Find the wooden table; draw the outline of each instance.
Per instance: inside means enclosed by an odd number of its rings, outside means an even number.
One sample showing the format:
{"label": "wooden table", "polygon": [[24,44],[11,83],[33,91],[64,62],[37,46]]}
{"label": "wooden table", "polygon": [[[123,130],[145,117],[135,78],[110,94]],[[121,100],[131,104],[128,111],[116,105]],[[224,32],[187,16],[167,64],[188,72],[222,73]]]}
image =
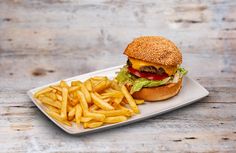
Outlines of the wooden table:
{"label": "wooden table", "polygon": [[[212,0],[204,1],[194,0],[190,1],[174,0],[165,2],[160,0],[138,1],[116,1],[110,0],[106,1],[48,0],[0,0],[0,7],[0,132],[0,152],[30,152],[141,152],[236,152],[236,8],[236,0]],[[200,82],[211,93],[208,97],[190,106],[145,121],[114,129],[78,137],[66,134],[45,117],[33,104],[27,96],[26,91],[32,88],[69,77],[104,68],[119,65],[125,62],[126,58],[122,53],[127,44],[134,38],[142,35],[162,35],[174,41],[182,51],[184,59],[184,67],[190,71],[188,75]]]}

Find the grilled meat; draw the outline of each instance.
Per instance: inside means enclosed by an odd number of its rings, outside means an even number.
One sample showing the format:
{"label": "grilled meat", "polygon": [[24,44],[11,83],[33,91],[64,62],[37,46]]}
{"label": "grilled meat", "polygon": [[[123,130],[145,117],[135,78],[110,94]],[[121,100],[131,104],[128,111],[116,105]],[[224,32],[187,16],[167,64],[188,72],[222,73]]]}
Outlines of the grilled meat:
{"label": "grilled meat", "polygon": [[[160,75],[166,72],[165,71],[163,68],[160,68],[158,69],[153,66],[144,66],[140,68],[139,71],[141,72],[145,72],[152,73]],[[132,64],[128,58],[127,63],[127,65],[130,66],[132,66]]]}
{"label": "grilled meat", "polygon": [[141,67],[139,71],[144,72],[152,73],[160,75],[166,72],[164,70],[163,68],[156,69],[154,66],[144,66],[142,67]]}

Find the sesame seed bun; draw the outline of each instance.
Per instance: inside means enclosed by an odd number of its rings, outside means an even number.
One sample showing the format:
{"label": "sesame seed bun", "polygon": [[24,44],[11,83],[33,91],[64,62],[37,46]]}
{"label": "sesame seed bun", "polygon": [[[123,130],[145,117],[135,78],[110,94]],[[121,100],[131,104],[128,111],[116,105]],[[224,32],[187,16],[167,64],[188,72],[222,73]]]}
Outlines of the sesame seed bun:
{"label": "sesame seed bun", "polygon": [[144,88],[143,88],[139,91],[134,93],[132,96],[136,99],[142,99],[148,101],[158,101],[167,99],[172,97],[178,94],[182,86],[182,79],[181,79],[177,82],[179,83],[174,83],[158,87]]}
{"label": "sesame seed bun", "polygon": [[163,37],[159,36],[143,36],[133,40],[127,47],[123,53],[129,57],[130,57],[148,62],[158,64],[169,66],[176,66],[181,64],[182,62],[182,55],[180,51],[173,42]]}

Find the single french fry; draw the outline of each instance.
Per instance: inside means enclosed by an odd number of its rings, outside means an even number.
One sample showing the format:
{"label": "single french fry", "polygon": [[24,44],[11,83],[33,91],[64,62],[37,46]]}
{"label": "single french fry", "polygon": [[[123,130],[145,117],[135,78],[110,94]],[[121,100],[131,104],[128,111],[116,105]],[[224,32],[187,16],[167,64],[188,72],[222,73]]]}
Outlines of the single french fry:
{"label": "single french fry", "polygon": [[45,104],[46,106],[49,110],[58,114],[60,114],[61,110],[57,108],[47,104]]}
{"label": "single french fry", "polygon": [[136,113],[140,113],[140,112],[135,102],[135,101],[128,91],[126,87],[123,85],[122,84],[121,90],[128,102],[132,110]]}
{"label": "single french fry", "polygon": [[81,104],[77,104],[75,107],[75,118],[77,126],[79,127],[80,125],[82,113],[82,109],[80,105]]}
{"label": "single french fry", "polygon": [[93,80],[99,81],[109,79],[107,77],[101,76],[97,76],[90,78]]}
{"label": "single french fry", "polygon": [[100,108],[96,105],[94,104],[88,108],[90,109],[88,110],[93,111],[98,109]]}
{"label": "single french fry", "polygon": [[86,122],[82,125],[84,125],[84,128],[95,128],[100,126],[104,123],[102,122]]}
{"label": "single french fry", "polygon": [[84,122],[88,122],[92,120],[92,118],[90,117],[81,117],[81,120],[80,121],[84,123]]}
{"label": "single french fry", "polygon": [[73,120],[75,116],[76,108],[74,107],[69,111],[68,116],[68,120]]}
{"label": "single french fry", "polygon": [[41,90],[40,90],[34,94],[34,96],[36,99],[39,95],[52,91],[53,89],[49,87],[47,87],[45,88]]}
{"label": "single french fry", "polygon": [[63,87],[62,90],[62,103],[61,112],[61,116],[65,121],[67,118],[67,111],[68,97],[68,89],[65,87]]}
{"label": "single french fry", "polygon": [[86,117],[90,117],[95,120],[98,121],[103,121],[105,119],[105,115],[104,114],[94,113],[88,111],[84,111],[84,116]]}
{"label": "single french fry", "polygon": [[95,95],[100,98],[103,99],[101,95],[96,92],[94,92]]}
{"label": "single french fry", "polygon": [[64,88],[68,88],[69,87],[67,83],[63,80],[61,80],[60,85],[60,87]]}
{"label": "single french fry", "polygon": [[115,116],[113,117],[106,117],[104,121],[104,123],[106,123],[110,124],[115,123],[122,122],[127,120],[127,117],[123,116]]}
{"label": "single french fry", "polygon": [[75,91],[80,89],[80,87],[78,86],[71,86],[73,87],[69,87],[68,92],[70,93],[75,92]]}
{"label": "single french fry", "polygon": [[44,96],[40,96],[38,99],[43,103],[53,106],[60,109],[61,107],[61,103],[57,101],[53,101],[51,98]]}
{"label": "single french fry", "polygon": [[53,85],[55,86],[49,86],[52,88],[60,92],[61,93],[62,92],[62,88],[59,86]]}
{"label": "single french fry", "polygon": [[96,104],[96,105],[104,110],[112,110],[115,108],[109,104],[110,103],[104,102],[101,98],[97,97],[94,93],[91,93],[91,96],[93,100],[94,104]]}
{"label": "single french fry", "polygon": [[98,95],[100,96],[96,95],[100,98],[103,99],[109,98],[110,96]]}
{"label": "single french fry", "polygon": [[102,100],[107,103],[111,101],[111,99],[109,98],[104,99]]}
{"label": "single french fry", "polygon": [[144,103],[144,100],[136,99],[135,100],[136,104],[139,105]]}
{"label": "single french fry", "polygon": [[59,122],[66,125],[71,126],[73,125],[69,122],[70,121],[65,120],[58,114],[54,112],[50,111],[46,111],[51,117],[55,119]]}
{"label": "single french fry", "polygon": [[89,79],[85,81],[84,84],[88,91],[92,91],[92,84],[90,80],[91,79]]}
{"label": "single french fry", "polygon": [[101,94],[102,98],[107,98],[111,97],[123,99],[124,96],[122,92],[118,91],[109,90],[109,91],[104,92],[106,93]]}
{"label": "single french fry", "polygon": [[103,114],[107,117],[118,116],[124,116],[122,115],[127,116],[131,116],[132,115],[130,111],[127,109],[121,109],[119,110],[112,110],[108,111],[100,110],[95,110],[92,112],[97,113]]}
{"label": "single french fry", "polygon": [[91,97],[89,92],[85,86],[83,85],[85,84],[81,84],[81,90],[84,95],[86,99],[87,103],[91,103]]}
{"label": "single french fry", "polygon": [[80,102],[83,112],[86,111],[88,111],[88,105],[84,95],[81,91],[77,91],[80,101]]}
{"label": "single french fry", "polygon": [[107,82],[106,80],[103,80],[99,82],[93,87],[93,91],[96,92],[100,92],[106,89],[107,88],[106,83],[107,85],[106,81]]}
{"label": "single french fry", "polygon": [[71,84],[71,86],[79,86],[83,83],[80,81],[72,81]]}

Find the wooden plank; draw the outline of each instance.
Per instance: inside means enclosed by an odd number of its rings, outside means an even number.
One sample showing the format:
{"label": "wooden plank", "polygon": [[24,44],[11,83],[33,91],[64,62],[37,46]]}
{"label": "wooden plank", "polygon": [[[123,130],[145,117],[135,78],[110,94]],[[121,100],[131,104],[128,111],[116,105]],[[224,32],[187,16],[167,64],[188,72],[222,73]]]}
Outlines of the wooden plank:
{"label": "wooden plank", "polygon": [[[72,55],[68,54],[62,55],[35,55],[0,56],[0,67],[2,72],[5,72],[0,75],[1,82],[0,85],[0,90],[6,91],[26,91],[34,87],[40,86],[45,84],[63,79],[92,71],[117,65],[124,64],[127,58],[119,53],[102,52],[95,55],[88,53],[77,55],[78,54]],[[203,56],[199,54],[184,54],[184,67],[190,72],[187,74],[195,79],[200,79],[201,83],[201,78],[205,78],[208,80],[203,81],[202,85],[213,91],[217,88],[214,87],[227,87],[220,91],[228,91],[233,94],[236,82],[234,80],[236,73],[236,64],[234,60],[236,56],[225,57],[222,55]],[[232,92],[229,91],[232,87]],[[18,81],[16,84],[16,79]]]}
{"label": "wooden plank", "polygon": [[[190,119],[195,120],[199,120],[207,122],[211,120],[217,119],[219,121],[224,121],[233,120],[235,116],[235,111],[233,111],[234,107],[236,107],[236,103],[230,103],[232,104],[224,103],[201,103],[201,101],[194,104],[186,107],[177,111],[174,111],[174,114],[171,114],[163,115],[162,118],[167,119],[190,120]],[[31,101],[28,101],[24,103],[16,103],[12,102],[7,105],[6,104],[1,104],[0,113],[2,115],[3,119],[7,117],[17,117],[18,114],[22,114],[18,116],[19,118],[23,117],[27,117],[35,116],[34,114],[39,112],[39,110],[33,105]],[[208,118],[204,118],[204,117],[208,115]],[[221,110],[226,110],[224,111],[219,111]],[[194,117],[194,116],[198,116],[199,117]]]}
{"label": "wooden plank", "polygon": [[1,117],[0,122],[1,131],[0,136],[5,138],[5,141],[1,141],[1,152],[27,151],[30,152],[35,151],[58,152],[74,152],[78,151],[85,152],[108,152],[111,150],[115,152],[123,152],[128,149],[130,153],[138,150],[142,152],[169,151],[173,151],[188,152],[192,151],[197,152],[212,152],[217,151],[222,152],[235,150],[236,131],[235,126],[236,112],[235,114],[236,104],[208,104],[198,103],[188,107],[157,117],[139,123],[94,134],[78,137],[74,137],[66,134],[59,129],[34,108],[19,108],[11,107],[7,110],[0,106]]}
{"label": "wooden plank", "polygon": [[[235,24],[235,1],[228,2],[216,1],[209,1],[203,2],[195,1],[189,2],[177,0],[174,2],[148,1],[142,3],[138,1],[117,3],[113,1],[109,2],[105,1],[81,2],[75,1],[50,1],[50,4],[46,1],[28,1],[2,1],[0,7],[1,14],[0,39],[0,45],[4,54],[40,54],[41,51],[49,53],[62,53],[66,51],[77,50],[87,51],[88,50],[101,50],[118,51],[124,49],[128,42],[140,35],[163,35],[176,42],[179,47],[185,52],[217,53],[224,54],[227,50],[227,54],[234,53],[236,46],[234,42],[236,37]],[[27,12],[31,12],[29,17]],[[8,10],[14,9],[13,12]]]}

